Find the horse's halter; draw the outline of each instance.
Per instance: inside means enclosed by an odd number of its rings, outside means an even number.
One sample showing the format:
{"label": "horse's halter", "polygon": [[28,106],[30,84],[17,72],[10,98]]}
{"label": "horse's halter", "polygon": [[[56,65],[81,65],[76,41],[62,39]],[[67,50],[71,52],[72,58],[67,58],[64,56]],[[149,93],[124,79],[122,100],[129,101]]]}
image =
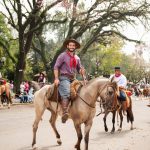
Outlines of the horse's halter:
{"label": "horse's halter", "polygon": [[102,98],[101,94],[106,87],[107,89],[107,91],[106,89],[107,92],[109,87],[113,87],[111,88],[113,89],[115,94],[114,97],[113,104],[110,109],[107,109],[108,112],[114,111],[116,109],[117,105],[117,97],[116,90],[113,85],[108,85],[108,83],[106,83],[103,87],[98,93],[98,94],[100,98],[100,102],[99,100],[100,104],[101,111],[97,116],[101,114],[102,112],[102,106],[106,105],[107,107],[106,103],[107,105],[107,101],[106,100],[109,95],[108,96],[108,92],[104,93],[106,94],[106,98],[104,98],[106,99]]}

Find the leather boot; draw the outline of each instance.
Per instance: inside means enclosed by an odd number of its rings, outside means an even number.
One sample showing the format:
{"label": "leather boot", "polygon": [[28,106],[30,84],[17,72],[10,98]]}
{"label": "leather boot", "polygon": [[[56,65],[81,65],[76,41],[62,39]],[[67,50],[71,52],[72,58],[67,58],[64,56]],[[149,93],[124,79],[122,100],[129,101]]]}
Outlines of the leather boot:
{"label": "leather boot", "polygon": [[67,121],[69,116],[68,111],[69,100],[67,99],[63,99],[61,100],[62,112],[63,110],[62,119],[62,123],[66,123],[66,121]]}

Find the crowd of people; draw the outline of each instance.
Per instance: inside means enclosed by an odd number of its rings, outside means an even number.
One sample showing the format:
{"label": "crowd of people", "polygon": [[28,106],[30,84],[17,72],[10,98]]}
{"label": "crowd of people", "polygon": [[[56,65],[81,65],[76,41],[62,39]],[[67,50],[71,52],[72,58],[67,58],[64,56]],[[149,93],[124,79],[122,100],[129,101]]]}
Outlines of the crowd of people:
{"label": "crowd of people", "polygon": [[[23,81],[20,85],[20,87],[17,93],[14,92],[14,81],[10,80],[11,81],[8,81],[2,77],[2,75],[0,72],[0,85],[4,85],[5,86],[6,84],[9,85],[10,93],[11,97],[14,98],[14,101],[18,101],[18,99],[20,103],[29,103],[33,102],[34,89],[33,88],[30,84],[29,81]],[[42,72],[41,71],[38,75],[38,77],[37,81],[39,84],[40,88],[44,86],[46,82],[46,77],[44,73]],[[4,92],[3,94],[5,94]]]}
{"label": "crowd of people", "polygon": [[26,82],[22,82],[20,85],[20,92],[19,96],[20,100],[20,103],[23,103],[32,102],[33,98],[33,87],[30,86],[28,82],[29,81],[24,81]]}

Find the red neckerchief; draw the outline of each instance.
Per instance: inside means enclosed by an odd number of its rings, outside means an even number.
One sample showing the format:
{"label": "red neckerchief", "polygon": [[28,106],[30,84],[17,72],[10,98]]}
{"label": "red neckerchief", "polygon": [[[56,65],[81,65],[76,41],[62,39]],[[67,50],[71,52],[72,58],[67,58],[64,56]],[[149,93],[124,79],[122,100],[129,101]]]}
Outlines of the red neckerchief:
{"label": "red neckerchief", "polygon": [[74,55],[72,56],[67,50],[67,53],[70,57],[70,67],[73,68],[71,67],[76,68],[77,63]]}
{"label": "red neckerchief", "polygon": [[122,73],[118,74],[115,74],[115,77],[119,77],[121,74]]}

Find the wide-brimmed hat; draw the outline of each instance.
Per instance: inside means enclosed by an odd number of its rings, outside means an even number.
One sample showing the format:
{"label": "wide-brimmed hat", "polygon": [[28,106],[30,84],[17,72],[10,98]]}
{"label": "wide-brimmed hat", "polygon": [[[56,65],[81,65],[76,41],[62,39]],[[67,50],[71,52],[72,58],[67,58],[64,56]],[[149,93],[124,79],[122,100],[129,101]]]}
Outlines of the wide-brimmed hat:
{"label": "wide-brimmed hat", "polygon": [[67,47],[67,45],[71,42],[75,43],[76,45],[76,49],[79,49],[80,47],[80,43],[76,40],[72,38],[67,40],[63,43],[63,45],[66,49]]}

